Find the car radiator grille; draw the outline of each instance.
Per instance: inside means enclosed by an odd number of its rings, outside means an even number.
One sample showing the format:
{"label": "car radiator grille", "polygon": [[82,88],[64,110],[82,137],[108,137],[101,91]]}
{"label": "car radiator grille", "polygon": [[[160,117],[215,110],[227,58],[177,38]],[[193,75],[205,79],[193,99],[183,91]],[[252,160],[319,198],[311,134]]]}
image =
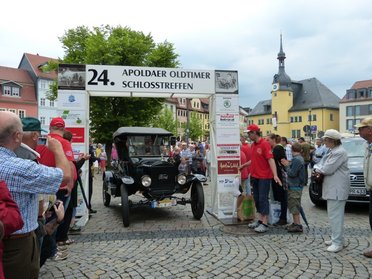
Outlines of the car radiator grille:
{"label": "car radiator grille", "polygon": [[364,181],[364,177],[363,174],[350,174],[350,186],[353,187],[365,187]]}

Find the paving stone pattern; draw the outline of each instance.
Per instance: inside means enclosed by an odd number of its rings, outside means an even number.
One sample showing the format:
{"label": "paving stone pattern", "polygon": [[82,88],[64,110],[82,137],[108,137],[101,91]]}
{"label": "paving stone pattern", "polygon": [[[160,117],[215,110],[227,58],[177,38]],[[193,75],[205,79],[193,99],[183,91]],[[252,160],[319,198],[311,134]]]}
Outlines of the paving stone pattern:
{"label": "paving stone pattern", "polygon": [[[326,208],[316,207],[309,201],[307,187],[303,194],[303,204],[310,226],[303,234],[290,234],[282,228],[271,227],[268,233],[258,234],[249,229],[245,225],[225,226],[207,212],[200,221],[193,219],[189,205],[158,209],[144,208],[133,209],[130,216],[131,222],[129,229],[123,227],[121,217],[120,198],[112,199],[110,207],[104,207],[101,198],[101,179],[97,176],[94,181],[94,207],[98,212],[92,216],[80,235],[70,236],[77,242],[68,247],[69,256],[67,260],[57,262],[49,261],[41,269],[40,278],[165,278],[342,278],[372,278],[372,260],[364,257],[361,253],[372,244],[372,240],[368,222],[368,207],[361,205],[348,205],[346,210],[345,225],[346,248],[337,254],[327,252],[323,241],[329,239],[330,229],[328,224]],[[210,186],[204,186],[206,201],[210,205]]]}

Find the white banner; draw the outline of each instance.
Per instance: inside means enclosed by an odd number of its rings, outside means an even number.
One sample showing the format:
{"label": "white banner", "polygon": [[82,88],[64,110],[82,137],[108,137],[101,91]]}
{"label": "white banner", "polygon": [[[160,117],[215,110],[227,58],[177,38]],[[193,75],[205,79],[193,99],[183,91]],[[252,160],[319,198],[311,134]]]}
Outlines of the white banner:
{"label": "white banner", "polygon": [[239,190],[239,186],[240,180],[239,176],[219,176],[217,182],[218,188],[218,192],[221,193],[233,192],[234,193],[238,191]]}
{"label": "white banner", "polygon": [[202,93],[215,94],[215,76],[214,71],[206,70],[191,70],[176,68],[160,68],[138,67],[119,66],[99,65],[86,65],[86,91],[93,91],[122,92],[136,92],[159,93]]}

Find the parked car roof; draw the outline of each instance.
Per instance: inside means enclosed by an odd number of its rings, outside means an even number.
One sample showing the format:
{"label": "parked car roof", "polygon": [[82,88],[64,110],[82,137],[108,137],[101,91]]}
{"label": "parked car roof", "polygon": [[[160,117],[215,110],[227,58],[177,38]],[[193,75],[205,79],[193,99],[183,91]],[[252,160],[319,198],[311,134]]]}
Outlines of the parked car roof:
{"label": "parked car roof", "polygon": [[120,127],[115,133],[114,131],[113,138],[123,134],[134,135],[168,135],[168,136],[172,135],[172,133],[162,128],[144,127]]}

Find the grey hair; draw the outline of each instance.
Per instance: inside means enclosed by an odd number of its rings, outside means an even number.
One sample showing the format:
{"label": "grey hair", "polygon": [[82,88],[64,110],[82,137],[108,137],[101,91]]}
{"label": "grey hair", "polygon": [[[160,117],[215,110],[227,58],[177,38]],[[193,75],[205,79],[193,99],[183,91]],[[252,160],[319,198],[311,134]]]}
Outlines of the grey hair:
{"label": "grey hair", "polygon": [[15,132],[19,130],[22,131],[22,127],[21,122],[16,119],[18,118],[13,118],[8,122],[6,123],[5,127],[0,128],[0,144],[8,143],[11,137],[14,133]]}

